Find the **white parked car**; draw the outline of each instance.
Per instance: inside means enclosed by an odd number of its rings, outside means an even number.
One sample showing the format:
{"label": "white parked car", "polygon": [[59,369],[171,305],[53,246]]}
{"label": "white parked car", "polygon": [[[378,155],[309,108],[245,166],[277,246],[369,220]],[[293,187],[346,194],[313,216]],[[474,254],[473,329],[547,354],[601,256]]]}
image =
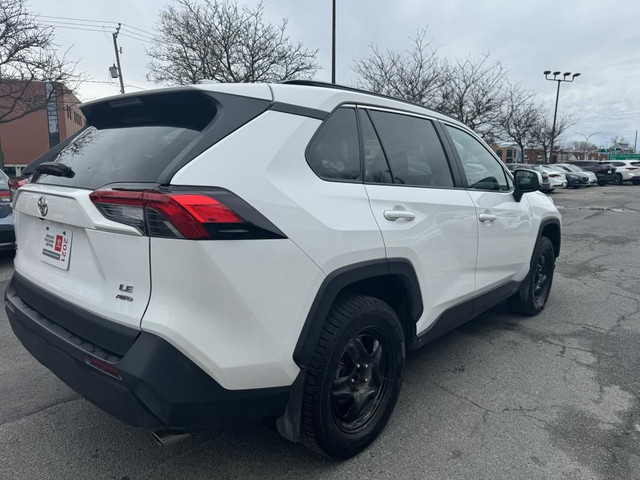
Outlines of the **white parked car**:
{"label": "white parked car", "polygon": [[535,165],[522,163],[507,163],[506,166],[509,171],[513,173],[517,170],[528,170],[536,173],[540,187],[539,188],[541,192],[547,193],[551,193],[556,187],[552,185],[548,176],[547,172],[542,169],[539,165]]}
{"label": "white parked car", "polygon": [[640,162],[637,160],[611,160],[607,162],[615,167],[616,177],[615,184],[621,184],[624,182],[630,182],[636,185],[640,185]]}
{"label": "white parked car", "polygon": [[565,173],[558,170],[552,168],[546,165],[543,165],[539,167],[548,174],[549,181],[551,188],[567,188],[567,181]]}
{"label": "white parked car", "polygon": [[155,431],[160,440],[222,421],[273,418],[281,435],[330,456],[344,459],[361,451],[377,437],[391,415],[401,387],[406,352],[420,347],[506,299],[518,313],[536,315],[547,303],[561,241],[561,216],[530,171],[516,171],[513,179],[487,145],[465,125],[421,106],[348,88],[310,82],[286,84],[210,84],[150,91],[98,100],[81,106],[87,122],[83,130],[39,159],[32,182],[17,190],[15,200],[17,247],[14,275],[5,296],[6,310],[14,332],[31,354],[79,393],[115,417]]}

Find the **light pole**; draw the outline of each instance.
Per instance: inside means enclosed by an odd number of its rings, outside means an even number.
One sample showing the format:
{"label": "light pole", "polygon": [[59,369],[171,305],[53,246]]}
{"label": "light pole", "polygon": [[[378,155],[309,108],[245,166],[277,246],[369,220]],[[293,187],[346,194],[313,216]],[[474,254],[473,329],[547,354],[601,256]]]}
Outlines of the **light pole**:
{"label": "light pole", "polygon": [[583,160],[587,160],[586,156],[587,152],[587,148],[589,141],[590,138],[595,135],[600,133],[602,132],[594,132],[587,136],[582,133],[577,133],[577,135],[579,135],[585,138],[585,141],[583,145],[584,148],[583,149],[584,156]]}
{"label": "light pole", "polygon": [[332,0],[332,82],[330,83],[335,84],[336,82],[336,23],[336,0]]}
{"label": "light pole", "polygon": [[[576,73],[572,75],[571,72],[565,72],[561,78],[557,77],[562,73],[559,71],[553,72],[553,78],[548,77],[552,72],[549,70],[543,72],[546,80],[558,82],[556,98],[550,144],[549,163],[553,163],[553,146],[554,142],[556,121],[557,111],[559,96],[560,86],[561,82],[573,82],[575,78],[581,75],[580,73]],[[567,79],[570,75],[572,79]]]}

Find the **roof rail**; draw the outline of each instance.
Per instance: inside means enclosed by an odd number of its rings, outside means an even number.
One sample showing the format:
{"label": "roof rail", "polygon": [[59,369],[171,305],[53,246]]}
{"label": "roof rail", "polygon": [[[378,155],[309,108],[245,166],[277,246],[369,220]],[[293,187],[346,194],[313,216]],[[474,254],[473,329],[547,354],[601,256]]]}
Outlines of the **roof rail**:
{"label": "roof rail", "polygon": [[281,82],[281,84],[309,86],[328,88],[366,94],[390,100],[401,102],[413,106],[419,107],[436,112],[439,114],[455,120],[454,118],[449,115],[445,114],[434,109],[429,108],[424,105],[392,96],[347,86],[325,82],[310,80],[286,80],[288,81]]}

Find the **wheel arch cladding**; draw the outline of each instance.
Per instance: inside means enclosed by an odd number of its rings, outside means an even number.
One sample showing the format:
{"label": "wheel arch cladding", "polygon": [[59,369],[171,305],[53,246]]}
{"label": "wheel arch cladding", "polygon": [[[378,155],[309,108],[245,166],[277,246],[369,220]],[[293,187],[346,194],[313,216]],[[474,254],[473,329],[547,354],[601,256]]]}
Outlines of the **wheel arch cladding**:
{"label": "wheel arch cladding", "polygon": [[293,353],[293,359],[302,369],[307,367],[321,334],[324,323],[336,299],[346,295],[364,294],[378,298],[388,303],[397,313],[401,321],[407,340],[415,333],[415,324],[422,314],[423,306],[419,283],[413,265],[407,259],[381,259],[356,263],[340,268],[327,276],[320,287],[307,316]]}
{"label": "wheel arch cladding", "polygon": [[544,220],[541,224],[538,237],[542,237],[543,236],[549,238],[553,246],[554,250],[555,257],[558,257],[560,253],[561,243],[561,229],[559,220],[554,218],[550,218]]}

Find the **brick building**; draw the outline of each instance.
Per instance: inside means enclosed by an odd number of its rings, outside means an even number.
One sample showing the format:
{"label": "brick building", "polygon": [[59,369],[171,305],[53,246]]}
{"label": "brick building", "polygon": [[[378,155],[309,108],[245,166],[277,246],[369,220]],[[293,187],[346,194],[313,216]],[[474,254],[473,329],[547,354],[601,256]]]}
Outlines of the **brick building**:
{"label": "brick building", "polygon": [[[544,159],[543,150],[538,148],[525,148],[523,157],[521,154],[520,148],[516,145],[510,144],[492,144],[491,148],[505,164],[510,163],[516,163],[539,164],[543,163]],[[589,152],[576,152],[565,150],[556,150],[553,155],[554,159],[554,163],[563,163],[581,160],[590,160],[605,161],[609,158],[607,153]]]}
{"label": "brick building", "polygon": [[[30,97],[41,94],[44,107],[21,118],[5,123],[0,123],[0,147],[2,154],[5,172],[11,176],[20,175],[23,168],[42,154],[77,131],[85,125],[85,119],[78,107],[79,101],[76,96],[70,93],[61,85],[55,85],[49,82],[35,82],[27,88],[32,89],[29,93]],[[0,101],[10,101],[7,97]]]}

